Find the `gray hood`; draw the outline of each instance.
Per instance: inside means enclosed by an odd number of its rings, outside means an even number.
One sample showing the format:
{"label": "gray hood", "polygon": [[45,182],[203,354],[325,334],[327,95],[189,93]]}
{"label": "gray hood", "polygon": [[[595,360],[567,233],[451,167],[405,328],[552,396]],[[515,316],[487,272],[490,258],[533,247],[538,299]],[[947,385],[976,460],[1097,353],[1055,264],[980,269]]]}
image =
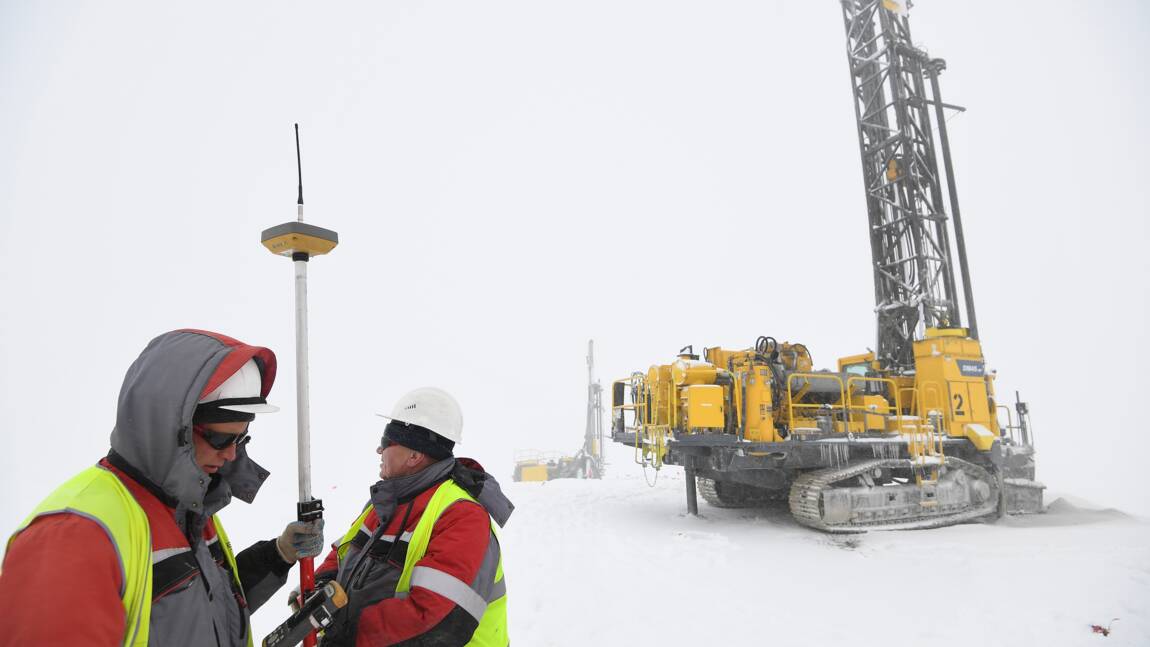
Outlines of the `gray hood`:
{"label": "gray hood", "polygon": [[188,511],[203,515],[213,514],[227,504],[233,495],[250,504],[269,473],[249,458],[246,446],[238,447],[236,458],[210,477],[195,463],[195,451],[191,436],[193,414],[199,400],[229,377],[250,359],[255,359],[263,379],[263,397],[270,391],[276,372],[276,356],[267,348],[251,346],[217,333],[194,330],[179,330],[164,334],[152,340],[128,370],[119,395],[116,424],[110,440],[112,450],[131,466],[136,473],[151,482],[142,484],[160,489],[177,512]]}

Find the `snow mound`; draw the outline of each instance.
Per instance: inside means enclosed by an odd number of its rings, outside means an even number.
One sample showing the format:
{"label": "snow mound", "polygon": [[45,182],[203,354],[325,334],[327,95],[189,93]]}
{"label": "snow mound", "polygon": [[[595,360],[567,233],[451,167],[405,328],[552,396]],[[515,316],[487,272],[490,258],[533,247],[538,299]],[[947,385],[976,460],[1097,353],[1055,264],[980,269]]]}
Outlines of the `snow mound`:
{"label": "snow mound", "polygon": [[1116,508],[1100,507],[1088,502],[1070,497],[1061,497],[1054,499],[1046,508],[1045,517],[1062,522],[1054,525],[1068,525],[1072,523],[1095,523],[1111,521],[1124,521],[1135,520],[1134,516]]}

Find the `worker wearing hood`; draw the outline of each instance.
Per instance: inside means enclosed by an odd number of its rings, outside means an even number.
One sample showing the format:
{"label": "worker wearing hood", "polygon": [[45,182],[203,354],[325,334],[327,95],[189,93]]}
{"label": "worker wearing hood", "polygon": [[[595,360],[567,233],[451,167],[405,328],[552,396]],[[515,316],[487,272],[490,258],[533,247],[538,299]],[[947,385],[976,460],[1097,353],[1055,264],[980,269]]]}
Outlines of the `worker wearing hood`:
{"label": "worker wearing hood", "polygon": [[8,621],[0,636],[0,645],[57,644],[212,646],[252,645],[250,615],[286,582],[288,571],[297,559],[317,555],[322,545],[322,523],[290,522],[278,538],[259,542],[235,555],[217,515],[234,497],[251,504],[269,473],[252,460],[247,449],[255,416],[279,410],[265,401],[275,379],[276,357],[270,349],[248,345],[217,333],[181,329],[154,338],[128,370],[119,396],[116,422],[107,456],[54,491],[11,536],[0,574],[0,604]]}

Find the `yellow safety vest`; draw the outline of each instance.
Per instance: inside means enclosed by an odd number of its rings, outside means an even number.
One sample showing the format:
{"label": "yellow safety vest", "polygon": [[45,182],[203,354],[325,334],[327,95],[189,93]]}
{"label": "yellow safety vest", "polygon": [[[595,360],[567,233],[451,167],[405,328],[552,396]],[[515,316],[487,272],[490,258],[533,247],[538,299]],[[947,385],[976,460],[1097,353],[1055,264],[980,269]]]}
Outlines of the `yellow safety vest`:
{"label": "yellow safety vest", "polygon": [[[459,500],[478,501],[452,480],[448,479],[436,489],[413,532],[409,542],[404,565],[396,590],[396,597],[405,597],[410,590],[413,572],[418,561],[425,555],[435,523],[444,510]],[[506,647],[509,643],[506,613],[507,595],[505,591],[501,596],[487,604],[478,626],[467,645],[471,647]],[[351,542],[370,513],[373,507],[369,506],[355,521],[344,537],[338,552],[341,561],[344,557]],[[495,585],[502,585],[503,578],[502,559],[501,553],[495,576]],[[495,527],[493,523],[491,527],[495,533]]]}
{"label": "yellow safety vest", "polygon": [[[104,529],[114,545],[120,565],[123,583],[121,594],[126,620],[123,645],[127,647],[148,647],[152,594],[152,549],[150,527],[146,514],[133,495],[114,473],[102,468],[94,466],[78,474],[51,493],[24,521],[8,540],[8,545],[38,517],[62,513],[76,514],[94,521]],[[234,554],[218,517],[213,517],[218,536],[237,585],[240,585]],[[246,629],[249,647],[253,645],[249,618]]]}

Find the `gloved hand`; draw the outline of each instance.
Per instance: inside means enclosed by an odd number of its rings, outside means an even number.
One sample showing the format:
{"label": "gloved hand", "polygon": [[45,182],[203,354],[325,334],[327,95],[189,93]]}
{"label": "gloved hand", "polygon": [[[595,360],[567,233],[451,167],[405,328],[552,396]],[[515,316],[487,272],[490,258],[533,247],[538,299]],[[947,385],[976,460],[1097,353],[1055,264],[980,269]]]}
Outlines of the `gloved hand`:
{"label": "gloved hand", "polygon": [[294,563],[300,559],[319,555],[323,547],[323,518],[309,522],[294,521],[288,524],[282,534],[276,541],[277,550],[286,563]]}
{"label": "gloved hand", "polygon": [[[289,598],[287,599],[287,603],[293,614],[298,613],[300,609],[300,586],[296,585],[289,594]],[[309,595],[317,590],[321,589],[334,578],[334,573],[315,580],[313,590]]]}
{"label": "gloved hand", "polygon": [[301,588],[298,584],[289,594],[288,604],[293,614],[297,613],[300,608],[300,600],[299,600]]}

